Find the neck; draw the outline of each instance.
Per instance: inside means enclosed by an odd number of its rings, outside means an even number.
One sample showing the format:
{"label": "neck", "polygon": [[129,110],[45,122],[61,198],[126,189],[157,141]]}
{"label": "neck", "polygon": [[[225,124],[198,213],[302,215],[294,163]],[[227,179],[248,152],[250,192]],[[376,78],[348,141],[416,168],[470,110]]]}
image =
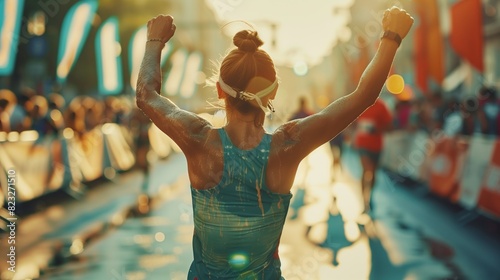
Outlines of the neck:
{"label": "neck", "polygon": [[233,108],[231,109],[228,108],[227,113],[227,125],[244,126],[259,128],[262,128],[265,118],[265,113],[262,111],[255,110],[257,111],[249,113],[248,114],[244,114]]}
{"label": "neck", "polygon": [[262,137],[265,132],[263,126],[264,115],[262,112],[262,116],[253,114],[244,115],[236,111],[228,112],[227,119],[227,123],[225,129],[228,134],[235,145],[243,149],[252,148],[258,145]]}

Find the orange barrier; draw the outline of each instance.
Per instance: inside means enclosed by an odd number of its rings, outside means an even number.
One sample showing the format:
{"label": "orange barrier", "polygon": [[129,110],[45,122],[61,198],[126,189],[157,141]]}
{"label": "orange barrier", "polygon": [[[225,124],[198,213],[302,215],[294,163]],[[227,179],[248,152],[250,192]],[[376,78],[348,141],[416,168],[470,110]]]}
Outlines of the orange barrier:
{"label": "orange barrier", "polygon": [[485,175],[482,181],[481,189],[478,201],[479,208],[489,213],[500,217],[500,139],[495,142],[494,148],[492,154],[490,163],[486,170]]}
{"label": "orange barrier", "polygon": [[452,202],[458,202],[460,191],[460,176],[462,169],[468,146],[467,141],[453,139],[451,138],[440,138],[435,144],[434,148],[429,155],[430,159],[429,165],[430,169],[428,174],[429,178],[429,186],[432,192],[436,193],[438,195],[449,198]]}
{"label": "orange barrier", "polygon": [[402,176],[427,183],[431,191],[437,195],[448,198],[453,202],[458,203],[468,209],[478,209],[500,218],[500,140],[490,138],[480,135],[475,135],[471,137],[447,137],[440,134],[433,138],[421,132],[411,133],[404,131],[396,131],[386,135],[384,139],[385,150],[382,155],[381,163],[385,168]]}

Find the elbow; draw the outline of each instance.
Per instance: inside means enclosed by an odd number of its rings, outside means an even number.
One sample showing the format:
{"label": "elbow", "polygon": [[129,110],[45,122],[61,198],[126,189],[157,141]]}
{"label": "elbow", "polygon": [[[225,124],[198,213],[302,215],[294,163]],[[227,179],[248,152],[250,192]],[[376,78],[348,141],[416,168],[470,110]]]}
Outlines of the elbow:
{"label": "elbow", "polygon": [[145,101],[141,98],[140,99],[138,95],[136,98],[136,104],[138,108],[142,110],[143,109],[145,105]]}
{"label": "elbow", "polygon": [[144,108],[146,102],[145,101],[143,90],[138,87],[137,86],[136,93],[136,104],[138,108],[143,109],[143,106]]}
{"label": "elbow", "polygon": [[148,100],[149,91],[147,87],[142,83],[138,83],[137,87],[136,88],[136,104],[138,108],[143,109],[147,106]]}

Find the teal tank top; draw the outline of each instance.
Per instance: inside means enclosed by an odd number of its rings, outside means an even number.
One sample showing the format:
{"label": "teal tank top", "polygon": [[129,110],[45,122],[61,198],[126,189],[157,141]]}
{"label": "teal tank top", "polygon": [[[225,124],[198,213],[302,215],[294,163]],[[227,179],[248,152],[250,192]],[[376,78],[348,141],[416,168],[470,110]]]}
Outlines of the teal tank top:
{"label": "teal tank top", "polygon": [[273,280],[282,279],[278,251],[278,246],[292,195],[272,193],[267,187],[265,180],[271,140],[271,135],[265,134],[258,146],[250,150],[242,150],[234,146],[223,128],[218,130],[222,142],[224,162],[222,178],[219,184],[212,188],[204,190],[191,189],[194,218],[193,252],[194,260],[191,265],[188,276],[188,280],[223,279],[254,279]]}

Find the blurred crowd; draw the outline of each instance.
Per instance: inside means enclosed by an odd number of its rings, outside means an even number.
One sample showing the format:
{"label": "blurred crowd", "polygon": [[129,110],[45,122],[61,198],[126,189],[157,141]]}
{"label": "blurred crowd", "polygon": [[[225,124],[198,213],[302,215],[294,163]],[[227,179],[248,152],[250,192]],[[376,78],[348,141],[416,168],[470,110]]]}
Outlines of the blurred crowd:
{"label": "blurred crowd", "polygon": [[66,100],[61,94],[56,93],[52,93],[45,96],[38,94],[33,90],[26,88],[17,93],[7,89],[0,90],[0,131],[7,132],[33,130],[37,132],[40,138],[49,137],[57,137],[66,128],[71,128],[76,135],[82,135],[100,125],[107,123],[114,123],[126,125],[132,129],[136,127],[139,129],[140,123],[149,122],[146,118],[141,118],[142,113],[136,107],[133,98],[125,96],[112,96],[95,98],[90,96],[78,96],[70,100]]}
{"label": "blurred crowd", "polygon": [[500,101],[498,97],[497,89],[493,87],[481,87],[476,94],[461,98],[445,98],[441,92],[434,92],[427,98],[404,100],[398,100],[395,107],[394,114],[394,129],[403,129],[411,131],[422,130],[430,133],[436,130],[442,130],[446,135],[451,136],[481,134],[496,137],[500,136]]}
{"label": "blurred crowd", "polygon": [[[26,88],[16,93],[7,89],[0,89],[0,131],[4,132],[33,130],[38,132],[39,137],[48,136],[57,136],[64,128],[70,128],[78,135],[82,135],[100,125],[106,123],[115,123],[128,126],[132,131],[136,130],[141,131],[144,124],[148,124],[149,120],[135,107],[133,98],[125,96],[112,96],[95,98],[90,96],[79,96],[67,101],[61,94],[52,93],[45,96],[37,94],[32,89]],[[444,131],[449,136],[480,134],[496,137],[500,137],[500,101],[496,87],[482,87],[477,93],[460,99],[454,98],[445,98],[441,92],[435,92],[424,98],[403,99],[397,99],[393,113],[394,119],[393,129],[413,131],[421,130],[430,133],[436,129]]]}

